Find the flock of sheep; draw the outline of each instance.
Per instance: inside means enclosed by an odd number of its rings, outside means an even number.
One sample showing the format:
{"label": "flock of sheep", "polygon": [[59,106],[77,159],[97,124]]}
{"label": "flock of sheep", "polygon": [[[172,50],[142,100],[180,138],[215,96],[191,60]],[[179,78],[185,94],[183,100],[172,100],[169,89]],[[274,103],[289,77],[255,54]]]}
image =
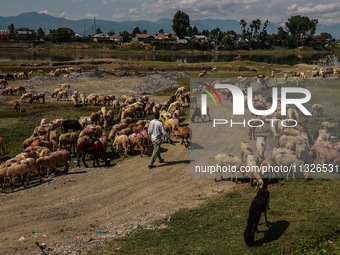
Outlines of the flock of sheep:
{"label": "flock of sheep", "polygon": [[[136,146],[141,150],[141,157],[151,150],[152,145],[148,138],[148,128],[149,120],[142,120],[147,115],[151,115],[156,111],[160,112],[160,119],[168,133],[173,137],[176,132],[180,132],[184,146],[189,146],[190,128],[179,125],[180,112],[183,108],[190,105],[190,93],[186,92],[184,88],[180,88],[176,93],[163,103],[156,103],[149,100],[148,96],[143,96],[138,99],[133,96],[122,95],[120,100],[116,99],[115,95],[104,96],[93,93],[86,98],[81,94],[79,100],[77,91],[73,92],[72,99],[73,105],[84,104],[103,105],[98,112],[93,112],[88,116],[81,117],[77,120],[58,119],[48,122],[44,117],[39,125],[34,130],[32,136],[23,142],[23,152],[16,156],[0,164],[0,180],[3,180],[3,189],[8,178],[13,192],[15,183],[15,178],[20,175],[25,188],[29,181],[31,173],[36,173],[41,181],[43,177],[48,177],[51,171],[57,171],[58,165],[64,165],[64,173],[68,172],[72,151],[76,155],[79,168],[81,159],[87,168],[85,159],[88,154],[93,156],[93,166],[99,165],[99,158],[105,162],[105,166],[110,166],[110,160],[107,156],[107,151],[110,142],[113,153],[118,153],[123,146],[125,157],[130,150],[133,156]],[[56,95],[55,91],[59,90],[57,98],[62,88],[58,88],[53,92],[52,97]],[[111,127],[108,136],[106,130]],[[70,89],[68,84],[61,84]],[[71,150],[64,149],[69,145]],[[136,121],[136,117],[141,120]],[[73,132],[68,132],[71,128]]]}

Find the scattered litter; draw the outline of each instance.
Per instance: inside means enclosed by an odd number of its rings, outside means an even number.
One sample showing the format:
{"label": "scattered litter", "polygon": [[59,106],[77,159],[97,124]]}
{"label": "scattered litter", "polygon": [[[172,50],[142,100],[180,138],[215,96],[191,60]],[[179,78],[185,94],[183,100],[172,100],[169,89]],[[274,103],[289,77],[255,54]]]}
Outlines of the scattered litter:
{"label": "scattered litter", "polygon": [[56,189],[55,185],[53,188],[54,189]]}
{"label": "scattered litter", "polygon": [[96,231],[95,234],[101,234],[106,233],[106,231]]}
{"label": "scattered litter", "polygon": [[25,239],[23,235],[22,237],[17,240],[19,241],[24,241]]}
{"label": "scattered litter", "polygon": [[132,229],[132,226],[131,226],[126,229],[128,230]]}
{"label": "scattered litter", "polygon": [[32,231],[32,234],[35,234],[36,236],[40,236],[40,232],[38,231]]}
{"label": "scattered litter", "polygon": [[78,236],[77,239],[79,240],[83,239],[83,237]]}
{"label": "scattered litter", "polygon": [[90,241],[101,239],[98,237],[91,237],[89,240],[84,242],[85,243],[92,242]]}

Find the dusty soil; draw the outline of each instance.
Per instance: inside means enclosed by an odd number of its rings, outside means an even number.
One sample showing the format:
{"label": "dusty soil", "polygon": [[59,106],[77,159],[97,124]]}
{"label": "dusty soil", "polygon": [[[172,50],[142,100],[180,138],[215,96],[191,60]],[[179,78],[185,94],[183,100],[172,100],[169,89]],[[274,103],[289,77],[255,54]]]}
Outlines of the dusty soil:
{"label": "dusty soil", "polygon": [[[41,185],[38,181],[32,181],[26,189],[20,188],[13,193],[1,194],[0,199],[1,205],[0,214],[2,235],[0,245],[0,254],[42,254],[35,242],[46,243],[46,254],[85,254],[92,246],[125,234],[139,227],[153,228],[152,224],[154,220],[169,216],[181,208],[191,208],[198,205],[211,196],[228,192],[234,185],[230,182],[220,182],[216,183],[210,179],[190,179],[190,150],[179,143],[179,138],[175,147],[165,143],[162,147],[165,163],[160,164],[156,161],[157,167],[151,170],[147,167],[150,157],[141,158],[136,155],[108,168],[101,167],[93,168],[73,168],[68,174],[48,177]],[[129,89],[140,84],[139,77],[123,77],[82,79],[70,82],[71,89],[90,93],[94,92],[107,94],[112,92],[117,94],[130,93]],[[52,91],[61,81],[50,81],[41,83],[26,81],[9,82],[11,87],[22,85],[32,90],[39,91]],[[155,100],[163,102],[164,98],[154,97]]]}

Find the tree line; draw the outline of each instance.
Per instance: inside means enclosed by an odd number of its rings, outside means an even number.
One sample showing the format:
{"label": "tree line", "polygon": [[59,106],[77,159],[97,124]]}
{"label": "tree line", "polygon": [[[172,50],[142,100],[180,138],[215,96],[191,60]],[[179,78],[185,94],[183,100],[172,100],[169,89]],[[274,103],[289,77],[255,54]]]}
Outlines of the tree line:
{"label": "tree line", "polygon": [[[201,42],[188,42],[189,47],[200,49],[208,49],[214,47],[222,47],[230,49],[267,49],[276,46],[288,48],[295,48],[301,46],[310,46],[316,48],[321,48],[334,45],[336,41],[330,33],[321,33],[319,38],[315,37],[316,28],[318,23],[318,19],[311,19],[308,17],[298,15],[290,17],[283,27],[278,27],[277,32],[271,34],[267,33],[268,19],[263,24],[259,18],[248,23],[243,18],[239,21],[241,33],[237,33],[233,30],[228,30],[224,31],[217,27],[210,31],[206,29],[199,31],[196,26],[191,27],[189,15],[180,10],[174,15],[172,28],[178,38],[182,39],[186,37],[191,37],[195,35],[203,35],[208,39]],[[72,28],[62,27],[55,29],[50,29],[48,34],[41,28],[27,35],[18,35],[13,23],[7,27],[12,37],[18,39],[42,40],[60,43],[64,42],[81,41],[88,42],[92,41],[91,35],[81,37],[76,35]],[[120,32],[122,42],[129,42],[138,34],[147,34],[147,29],[142,30],[136,26],[130,34],[127,30]],[[106,33],[111,37],[115,32],[111,30]],[[101,28],[96,28],[96,34],[102,33]],[[164,29],[160,29],[158,33],[164,33]]]}

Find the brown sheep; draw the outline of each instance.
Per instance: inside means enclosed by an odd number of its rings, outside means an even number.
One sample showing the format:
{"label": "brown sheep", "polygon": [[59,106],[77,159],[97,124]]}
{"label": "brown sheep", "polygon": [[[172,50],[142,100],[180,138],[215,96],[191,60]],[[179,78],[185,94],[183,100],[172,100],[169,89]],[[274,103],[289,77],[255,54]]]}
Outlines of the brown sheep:
{"label": "brown sheep", "polygon": [[144,134],[138,133],[132,133],[134,134],[130,134],[128,138],[129,138],[129,143],[130,141],[132,155],[134,155],[134,149],[137,144],[140,149],[141,151],[141,156],[142,158],[144,154],[145,156],[145,152],[146,138],[142,135]]}
{"label": "brown sheep", "polygon": [[65,133],[60,135],[59,140],[59,144],[58,148],[61,149],[63,145],[70,145],[70,153],[72,150],[72,146],[73,148],[73,153],[76,154],[75,149],[77,144],[78,138],[79,138],[77,133],[73,132],[71,133]]}
{"label": "brown sheep", "polygon": [[24,140],[23,145],[23,149],[24,149],[31,145],[33,141],[37,139],[40,140],[38,139],[43,140],[44,138],[44,136],[32,136],[29,138]]}
{"label": "brown sheep", "polygon": [[64,173],[67,173],[69,168],[70,158],[70,152],[66,150],[57,150],[59,151],[52,152],[41,158],[37,158],[37,164],[40,169],[42,168],[46,168],[47,170],[46,177],[48,177],[51,170],[57,170],[57,164],[61,164],[65,166],[64,171]]}
{"label": "brown sheep", "polygon": [[95,136],[97,138],[101,136],[102,136],[103,132],[104,132],[101,126],[95,125],[89,125],[81,131],[79,135],[79,137],[86,135],[92,137],[90,136]]}
{"label": "brown sheep", "polygon": [[130,145],[130,141],[127,135],[117,135],[115,138],[114,143],[112,145],[112,151],[116,151],[118,153],[120,147],[122,146],[125,150],[124,156],[127,157],[127,155],[128,149]]}
{"label": "brown sheep", "polygon": [[13,88],[13,93],[16,92],[19,94],[17,95],[21,95],[26,93],[26,89],[22,86],[18,86],[18,87]]}
{"label": "brown sheep", "polygon": [[34,96],[30,93],[26,93],[22,95],[20,99],[20,101],[21,103],[25,101],[26,103],[26,99],[29,99],[27,98],[32,99],[32,96]]}
{"label": "brown sheep", "polygon": [[116,133],[121,130],[128,127],[129,126],[125,123],[117,123],[119,124],[114,125],[111,130],[109,136],[109,140],[111,140],[113,142],[115,138]]}
{"label": "brown sheep", "polygon": [[89,154],[94,156],[93,166],[94,168],[96,161],[98,166],[100,166],[99,161],[99,157],[103,160],[105,161],[105,167],[109,167],[110,165],[110,161],[107,157],[103,145],[99,140],[95,140],[90,142],[85,140],[85,141],[77,143],[77,150],[78,154],[77,159],[78,163],[78,167],[80,167],[80,157],[82,157],[82,160],[85,167],[89,167],[86,164],[85,160],[86,154]]}
{"label": "brown sheep", "polygon": [[60,91],[57,95],[57,99],[58,101],[64,98],[65,100],[69,100],[67,91]]}
{"label": "brown sheep", "polygon": [[57,97],[58,93],[62,91],[62,89],[60,88],[58,88],[54,90],[53,91],[51,96],[52,98]]}
{"label": "brown sheep", "polygon": [[[176,131],[177,129],[180,133],[180,137],[182,138],[181,144],[184,144],[186,148],[187,147],[191,144],[190,143],[188,139],[190,139],[191,135],[190,128],[185,126],[181,126],[177,125],[175,128]],[[186,143],[185,144],[184,139],[186,139]]]}
{"label": "brown sheep", "polygon": [[99,125],[98,124],[100,123],[100,113],[98,112],[92,112],[90,116],[91,120],[91,124]]}

